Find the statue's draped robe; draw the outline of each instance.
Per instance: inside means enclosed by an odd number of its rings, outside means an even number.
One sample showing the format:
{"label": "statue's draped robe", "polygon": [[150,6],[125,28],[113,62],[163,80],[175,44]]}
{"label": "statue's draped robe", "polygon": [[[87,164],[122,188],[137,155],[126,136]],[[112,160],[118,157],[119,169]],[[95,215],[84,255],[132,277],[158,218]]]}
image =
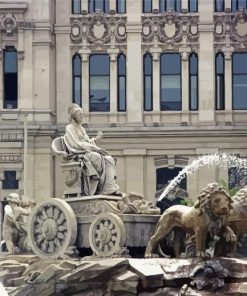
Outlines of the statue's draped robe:
{"label": "statue's draped robe", "polygon": [[85,130],[82,126],[72,123],[66,126],[66,132],[63,138],[67,149],[69,154],[81,161],[81,164],[83,176],[83,187],[84,194],[88,195],[103,194],[108,195],[113,194],[118,191],[119,187],[115,182],[115,164],[114,160],[111,156],[107,155],[102,155],[99,153],[91,150],[91,145],[95,145],[94,138],[90,140]]}

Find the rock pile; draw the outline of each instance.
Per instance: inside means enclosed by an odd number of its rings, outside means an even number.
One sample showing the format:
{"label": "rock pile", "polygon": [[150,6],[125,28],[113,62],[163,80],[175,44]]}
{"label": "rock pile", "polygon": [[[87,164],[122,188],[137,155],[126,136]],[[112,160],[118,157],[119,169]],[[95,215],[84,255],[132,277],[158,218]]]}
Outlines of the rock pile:
{"label": "rock pile", "polygon": [[202,295],[212,295],[212,291],[217,288],[217,296],[243,295],[247,295],[247,261],[241,259],[225,258],[219,258],[214,260],[206,261],[199,259],[132,259],[127,258],[82,260],[77,259],[48,261],[41,260],[35,256],[20,256],[9,256],[0,258],[0,280],[6,288],[10,296],[51,296],[49,295],[99,296],[104,295],[109,296],[120,295],[159,296],[164,295],[168,296],[183,295],[197,296]]}

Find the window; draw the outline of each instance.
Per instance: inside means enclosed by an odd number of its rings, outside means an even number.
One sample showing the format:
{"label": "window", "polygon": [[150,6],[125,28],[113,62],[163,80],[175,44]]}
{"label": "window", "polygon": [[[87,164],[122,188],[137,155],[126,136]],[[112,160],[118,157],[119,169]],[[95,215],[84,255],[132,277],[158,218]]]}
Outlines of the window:
{"label": "window", "polygon": [[225,84],[224,79],[225,81],[224,72],[224,57],[223,53],[217,53],[215,59],[215,64],[216,78],[215,85],[216,91],[215,95],[216,101],[216,110],[224,110],[225,106]]}
{"label": "window", "polygon": [[193,53],[190,55],[189,62],[189,106],[190,110],[198,110],[198,59],[197,54]]}
{"label": "window", "polygon": [[232,11],[237,11],[241,9],[246,9],[247,7],[247,0],[232,0],[231,3],[231,7]]}
{"label": "window", "polygon": [[5,189],[18,189],[19,183],[17,179],[16,181],[16,171],[4,171],[4,175],[3,186],[2,184],[4,190]]}
{"label": "window", "polygon": [[188,11],[191,12],[197,12],[198,10],[198,0],[188,0]]}
{"label": "window", "polygon": [[159,3],[160,10],[161,12],[171,10],[179,12],[181,11],[181,0],[160,0]]}
{"label": "window", "polygon": [[73,56],[72,63],[73,83],[72,81],[73,89],[73,103],[77,103],[80,107],[82,103],[81,101],[82,89],[81,84],[82,86],[81,68],[81,59],[80,55],[76,54]]}
{"label": "window", "polygon": [[181,95],[181,59],[180,54],[173,53],[169,54],[161,54],[160,72],[161,78],[160,76],[161,88],[161,110],[181,110],[182,106]]}
{"label": "window", "polygon": [[245,168],[242,168],[240,169],[236,167],[232,167],[228,168],[228,187],[229,189],[233,189],[234,187],[239,189],[245,187],[247,184],[247,173]]}
{"label": "window", "polygon": [[4,69],[3,68],[4,76],[4,97],[3,108],[10,109],[12,109],[17,108],[18,94],[18,80],[17,59],[17,54],[16,50],[12,47],[7,47],[4,51],[4,61],[3,65]]}
{"label": "window", "polygon": [[124,54],[120,54],[118,57],[118,111],[126,111],[126,59]]}
{"label": "window", "polygon": [[105,54],[95,54],[90,56],[90,63],[89,67],[90,67],[89,73],[90,77],[89,81],[90,83],[90,98],[89,107],[90,111],[106,111],[106,112],[110,110],[110,63],[109,56]]}
{"label": "window", "polygon": [[232,59],[233,69],[232,73],[233,73],[232,83],[233,83],[232,89],[233,87],[233,109],[236,110],[246,110],[247,108],[247,96],[246,98],[247,90],[247,53],[234,53]]}
{"label": "window", "polygon": [[126,0],[116,0],[117,13],[126,13]]}
{"label": "window", "polygon": [[215,0],[215,12],[223,12],[224,10],[224,0]]}
{"label": "window", "polygon": [[81,0],[72,0],[72,13],[75,14],[80,14],[81,12]]}
{"label": "window", "polygon": [[109,0],[89,0],[88,3],[88,9],[89,13],[92,13],[96,11],[97,10],[101,10],[106,13],[109,13]]}
{"label": "window", "polygon": [[144,61],[143,69],[144,67],[144,110],[147,111],[152,111],[153,107],[153,76],[152,61],[152,57],[150,53],[148,53],[144,55],[143,63]]}
{"label": "window", "polygon": [[143,12],[146,13],[151,13],[152,11],[152,0],[143,0]]}

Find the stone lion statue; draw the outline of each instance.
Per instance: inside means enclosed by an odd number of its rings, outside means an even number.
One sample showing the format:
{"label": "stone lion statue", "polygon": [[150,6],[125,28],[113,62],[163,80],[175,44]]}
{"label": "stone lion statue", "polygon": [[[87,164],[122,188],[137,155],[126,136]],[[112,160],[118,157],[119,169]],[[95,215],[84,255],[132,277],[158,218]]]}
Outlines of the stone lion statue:
{"label": "stone lion statue", "polygon": [[218,235],[223,235],[226,237],[226,241],[232,242],[236,240],[236,236],[232,230],[227,224],[227,220],[232,206],[232,201],[230,196],[220,184],[216,183],[211,183],[201,190],[194,206],[190,207],[182,205],[176,205],[169,208],[163,213],[158,222],[155,233],[150,239],[146,249],[145,256],[146,258],[151,257],[156,257],[157,255],[158,244],[175,228],[180,227],[195,238],[196,256],[201,257],[206,257],[206,239],[209,234],[213,240]]}

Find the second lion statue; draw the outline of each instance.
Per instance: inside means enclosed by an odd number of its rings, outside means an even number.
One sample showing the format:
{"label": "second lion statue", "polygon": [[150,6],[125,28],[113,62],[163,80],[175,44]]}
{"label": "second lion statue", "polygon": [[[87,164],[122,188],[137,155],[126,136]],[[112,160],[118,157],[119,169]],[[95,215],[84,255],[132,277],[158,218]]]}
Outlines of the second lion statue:
{"label": "second lion statue", "polygon": [[209,184],[200,191],[197,201],[193,207],[191,207],[180,205],[176,205],[169,208],[163,213],[158,222],[155,233],[150,239],[146,249],[145,256],[147,258],[152,257],[156,257],[157,255],[158,244],[176,227],[182,228],[185,231],[195,237],[196,257],[206,257],[206,241],[208,234],[212,239],[218,235],[224,235],[227,241],[234,242],[236,238],[235,234],[229,226],[227,226],[229,213],[230,213],[232,201],[229,195],[221,185],[215,182]]}

